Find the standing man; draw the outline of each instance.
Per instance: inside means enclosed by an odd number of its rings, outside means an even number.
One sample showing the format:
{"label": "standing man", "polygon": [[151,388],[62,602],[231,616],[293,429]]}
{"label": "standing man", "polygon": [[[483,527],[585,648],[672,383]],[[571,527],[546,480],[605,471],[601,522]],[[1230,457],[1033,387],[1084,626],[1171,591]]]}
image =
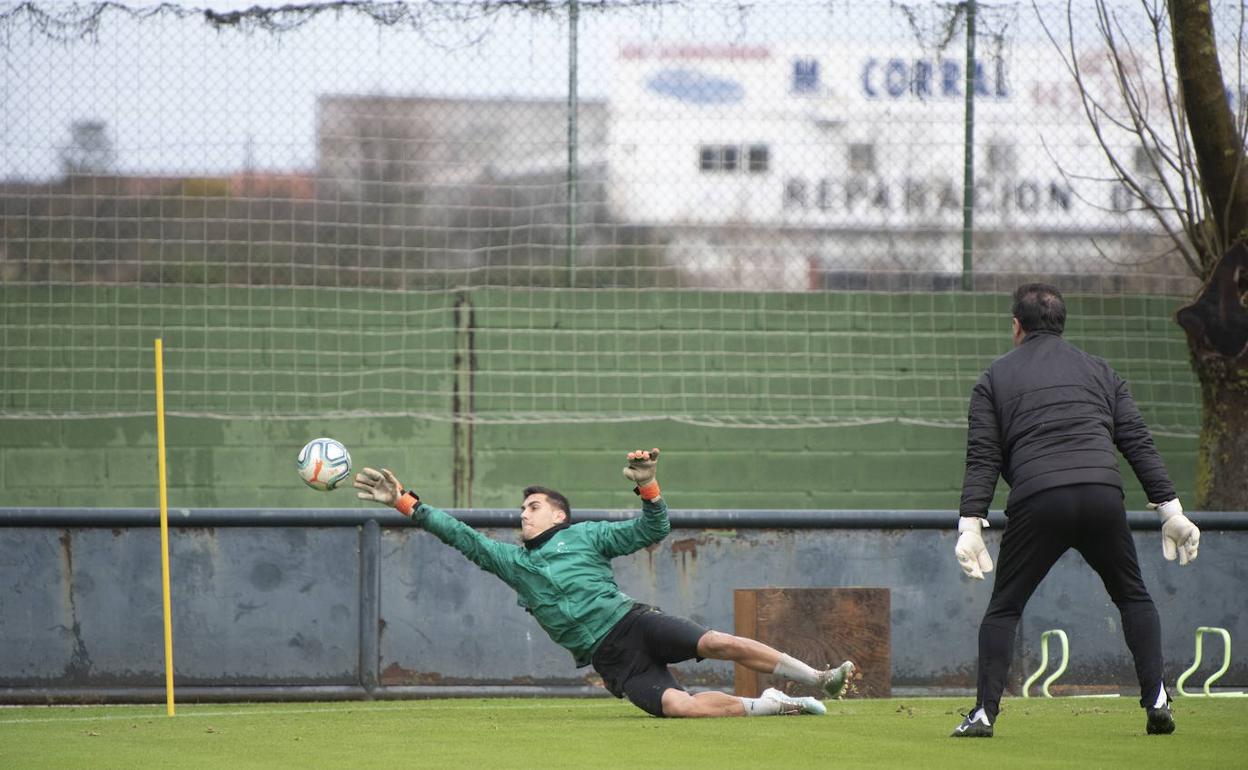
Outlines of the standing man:
{"label": "standing man", "polygon": [[405,491],[391,471],[365,468],[354,478],[359,497],[392,506],[518,592],[519,602],[555,642],[572,653],[578,667],[592,664],[611,693],[658,717],[713,717],[827,713],[824,704],[812,697],[792,697],[770,688],[758,698],[741,698],[713,690],[692,695],[675,680],[667,665],[694,658],[732,661],[753,670],[820,687],[832,699],[840,696],[854,667],[850,661],[822,672],[758,641],[718,632],[635,601],[619,590],[609,561],[661,541],[671,529],[656,477],[658,449],[629,451],[624,474],[642,500],[642,516],[625,522],[573,522],[568,498],[554,490],[538,486],[526,487],[521,512],[521,546],[491,540],[446,513],[421,502],[413,491]]}
{"label": "standing man", "polygon": [[1172,734],[1174,723],[1162,677],[1161,633],[1158,614],[1143,582],[1123,503],[1123,484],[1114,447],[1123,453],[1161,519],[1164,558],[1185,565],[1197,557],[1200,530],[1184,515],[1165,467],[1124,380],[1103,360],[1083,352],[1062,338],[1067,310],[1059,290],[1045,283],[1019,286],[1013,298],[1013,351],[995,360],[976,382],[970,399],[966,465],[955,554],[965,574],[977,580],[994,567],[981,535],[999,474],[1011,486],[1006,508],[1008,525],[1002,537],[997,578],[979,633],[977,703],[952,737],[991,737],[1000,707],[1017,624],[1029,597],[1066,549],[1075,548],[1099,575],[1121,615],[1123,632],[1134,660],[1149,734]]}

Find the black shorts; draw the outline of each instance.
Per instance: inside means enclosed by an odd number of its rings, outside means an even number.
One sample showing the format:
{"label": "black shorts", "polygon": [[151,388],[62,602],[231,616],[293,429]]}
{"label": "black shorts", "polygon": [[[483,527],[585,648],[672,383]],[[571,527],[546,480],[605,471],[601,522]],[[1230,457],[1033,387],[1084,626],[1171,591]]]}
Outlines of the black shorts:
{"label": "black shorts", "polygon": [[702,660],[697,655],[697,643],[710,630],[688,619],[668,615],[650,605],[636,604],[607,634],[592,657],[592,666],[603,678],[606,688],[618,698],[627,697],[632,703],[653,716],[662,717],[662,694],[669,688],[684,690],[667,668],[669,664],[691,659]]}

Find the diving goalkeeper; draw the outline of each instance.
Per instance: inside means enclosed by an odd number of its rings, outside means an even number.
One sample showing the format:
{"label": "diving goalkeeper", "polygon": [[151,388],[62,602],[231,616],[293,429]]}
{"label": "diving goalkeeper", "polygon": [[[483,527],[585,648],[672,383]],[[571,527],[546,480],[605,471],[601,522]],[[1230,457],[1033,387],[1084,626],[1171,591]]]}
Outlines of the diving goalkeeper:
{"label": "diving goalkeeper", "polygon": [[827,713],[824,704],[814,697],[793,697],[771,687],[754,699],[713,691],[690,694],[678,683],[667,666],[680,661],[710,659],[732,661],[752,670],[819,687],[832,699],[840,696],[854,667],[851,661],[820,671],[761,642],[712,630],[631,599],[618,589],[610,561],[661,541],[672,529],[656,478],[659,449],[629,451],[624,474],[642,500],[642,516],[625,522],[573,522],[568,498],[554,490],[538,486],[526,487],[521,513],[522,546],[493,541],[405,489],[390,470],[365,468],[354,479],[359,498],[392,506],[515,590],[521,604],[555,642],[572,653],[578,667],[592,665],[614,696],[624,698],[655,717],[719,717]]}

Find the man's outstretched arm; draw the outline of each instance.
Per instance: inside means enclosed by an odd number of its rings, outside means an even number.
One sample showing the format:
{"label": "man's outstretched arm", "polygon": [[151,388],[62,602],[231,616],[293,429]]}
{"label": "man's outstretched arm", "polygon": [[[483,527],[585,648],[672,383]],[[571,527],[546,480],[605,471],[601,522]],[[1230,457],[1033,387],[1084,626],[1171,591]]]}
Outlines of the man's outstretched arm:
{"label": "man's outstretched arm", "polygon": [[623,475],[634,484],[634,492],[642,498],[642,516],[626,522],[591,522],[599,551],[609,558],[628,554],[660,541],[670,532],[671,526],[657,480],[657,464],[659,448],[648,450],[637,450],[627,453],[627,464],[623,470]]}
{"label": "man's outstretched arm", "polygon": [[1117,390],[1114,417],[1114,441],[1132,468],[1144,489],[1149,501],[1148,508],[1157,510],[1162,523],[1163,556],[1172,562],[1177,557],[1181,565],[1186,565],[1197,558],[1200,535],[1198,527],[1186,517],[1164,463],[1156,449],[1151,435],[1125,382],[1115,374]]}
{"label": "man's outstretched arm", "polygon": [[991,380],[986,371],[979,379],[972,390],[968,411],[968,425],[966,459],[959,513],[961,517],[986,518],[1003,464],[1003,452],[999,424],[993,398]]}
{"label": "man's outstretched arm", "polygon": [[1156,503],[1163,503],[1176,498],[1175,489],[1162,459],[1155,447],[1151,433],[1142,417],[1125,381],[1115,375],[1116,387],[1114,410],[1114,443],[1127,461],[1141,484],[1149,501]]}
{"label": "man's outstretched arm", "polygon": [[1002,455],[1000,431],[992,394],[990,377],[986,371],[978,380],[972,391],[968,414],[967,452],[958,526],[959,536],[955,546],[955,556],[964,573],[970,578],[982,580],[985,572],[993,570],[993,563],[980,531],[988,526],[987,513],[1002,466]]}
{"label": "man's outstretched arm", "polygon": [[394,508],[420,525],[443,542],[460,551],[463,555],[483,569],[505,580],[511,564],[510,552],[514,547],[491,540],[443,511],[421,502],[419,496],[411,490],[405,490],[393,473],[387,469],[377,470],[365,467],[356,476],[354,482],[358,498],[377,502]]}

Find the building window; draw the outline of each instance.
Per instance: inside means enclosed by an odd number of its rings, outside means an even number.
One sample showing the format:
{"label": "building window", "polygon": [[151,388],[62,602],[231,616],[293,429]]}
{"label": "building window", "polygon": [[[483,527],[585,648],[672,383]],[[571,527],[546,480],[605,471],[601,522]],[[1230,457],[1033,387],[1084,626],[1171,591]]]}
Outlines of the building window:
{"label": "building window", "polygon": [[1137,146],[1133,149],[1132,168],[1136,174],[1152,177],[1156,177],[1161,166],[1160,154],[1155,148],[1143,146]]}
{"label": "building window", "polygon": [[877,169],[875,147],[873,143],[850,143],[849,148],[849,154],[848,163],[850,171],[857,174],[870,174],[875,173]]}
{"label": "building window", "polygon": [[747,166],[749,173],[766,173],[769,169],[769,147],[766,145],[750,145],[748,149],[747,162]]}
{"label": "building window", "polygon": [[819,85],[819,67],[817,59],[797,59],[793,61],[792,80],[792,85],[791,89],[793,93],[814,93],[818,91]]}
{"label": "building window", "polygon": [[702,146],[699,151],[700,155],[700,169],[703,171],[713,171],[718,170],[719,155],[718,148],[710,146]]}
{"label": "building window", "polygon": [[990,174],[1011,174],[1017,171],[1017,154],[1016,147],[1010,143],[992,143],[987,146],[987,169]]}
{"label": "building window", "polygon": [[739,147],[735,145],[704,145],[699,148],[699,168],[705,172],[732,172],[738,170],[741,165],[741,152]]}

